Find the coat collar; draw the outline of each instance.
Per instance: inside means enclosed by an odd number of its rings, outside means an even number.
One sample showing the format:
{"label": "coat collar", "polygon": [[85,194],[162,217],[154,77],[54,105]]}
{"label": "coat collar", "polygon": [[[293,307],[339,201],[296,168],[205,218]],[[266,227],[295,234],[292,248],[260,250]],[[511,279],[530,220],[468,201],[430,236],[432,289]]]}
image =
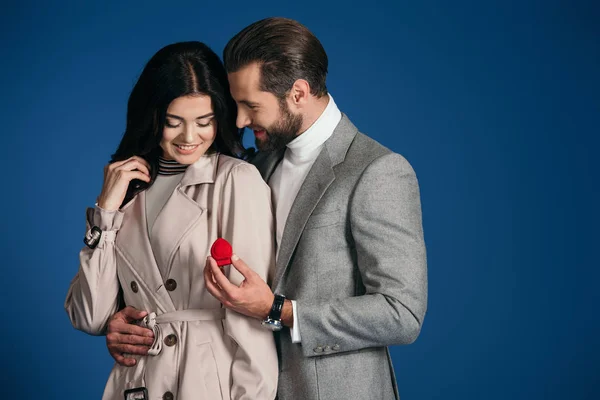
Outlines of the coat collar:
{"label": "coat collar", "polygon": [[181,185],[182,187],[204,183],[214,183],[217,171],[217,166],[219,154],[217,153],[204,154],[199,160],[198,160],[187,168],[181,181]]}
{"label": "coat collar", "polygon": [[187,168],[181,181],[157,217],[152,229],[152,240],[148,236],[145,207],[146,191],[142,192],[135,196],[133,200],[122,208],[124,219],[117,241],[117,249],[125,258],[139,280],[139,284],[145,284],[157,303],[159,312],[167,312],[176,310],[163,281],[168,278],[175,253],[182,242],[192,231],[194,226],[199,223],[202,215],[206,211],[192,199],[188,192],[192,190],[191,186],[205,183],[210,184],[214,183],[217,171],[218,157],[217,152],[203,156],[196,162]]}

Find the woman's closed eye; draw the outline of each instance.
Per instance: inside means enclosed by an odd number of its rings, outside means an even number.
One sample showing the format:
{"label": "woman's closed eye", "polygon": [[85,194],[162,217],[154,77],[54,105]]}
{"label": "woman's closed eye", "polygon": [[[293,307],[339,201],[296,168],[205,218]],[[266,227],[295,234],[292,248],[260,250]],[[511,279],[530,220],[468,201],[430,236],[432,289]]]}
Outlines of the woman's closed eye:
{"label": "woman's closed eye", "polygon": [[196,125],[199,127],[206,127],[210,126],[213,120],[213,118],[210,118],[208,119],[197,120],[196,122]]}
{"label": "woman's closed eye", "polygon": [[166,118],[165,125],[170,128],[176,128],[180,126],[181,126],[181,121],[170,118]]}

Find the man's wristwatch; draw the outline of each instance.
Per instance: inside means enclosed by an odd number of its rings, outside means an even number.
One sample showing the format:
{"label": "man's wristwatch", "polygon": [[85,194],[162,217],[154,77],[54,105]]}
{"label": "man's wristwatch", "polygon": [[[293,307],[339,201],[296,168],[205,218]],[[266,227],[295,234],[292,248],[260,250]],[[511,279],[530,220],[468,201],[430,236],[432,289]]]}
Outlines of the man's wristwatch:
{"label": "man's wristwatch", "polygon": [[274,301],[270,312],[266,319],[261,322],[263,326],[274,331],[278,331],[282,329],[283,325],[282,326],[281,315],[285,299],[286,299],[284,295],[279,294],[275,294]]}

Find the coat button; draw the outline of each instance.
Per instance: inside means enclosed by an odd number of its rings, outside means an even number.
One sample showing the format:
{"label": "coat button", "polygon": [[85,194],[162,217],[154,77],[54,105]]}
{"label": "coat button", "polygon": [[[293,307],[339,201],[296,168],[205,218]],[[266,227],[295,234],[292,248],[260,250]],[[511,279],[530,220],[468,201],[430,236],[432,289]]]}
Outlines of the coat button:
{"label": "coat button", "polygon": [[131,286],[131,290],[135,293],[139,292],[138,291],[138,284],[134,281],[132,281],[130,285]]}
{"label": "coat button", "polygon": [[177,342],[177,338],[175,334],[171,334],[167,336],[166,336],[164,340],[165,345],[170,346],[168,347],[174,346]]}
{"label": "coat button", "polygon": [[162,398],[164,399],[162,400],[173,400],[174,398],[174,396],[172,392],[168,391],[164,393]]}
{"label": "coat button", "polygon": [[175,290],[177,286],[177,282],[173,279],[169,279],[165,282],[165,286],[168,291],[173,291]]}
{"label": "coat button", "polygon": [[326,352],[330,351],[331,350],[330,346],[326,345],[323,350]]}
{"label": "coat button", "polygon": [[316,353],[320,353],[323,352],[323,347],[319,346],[316,347],[312,350]]}
{"label": "coat button", "polygon": [[331,348],[335,351],[338,351],[340,348],[341,347],[337,344],[336,344]]}

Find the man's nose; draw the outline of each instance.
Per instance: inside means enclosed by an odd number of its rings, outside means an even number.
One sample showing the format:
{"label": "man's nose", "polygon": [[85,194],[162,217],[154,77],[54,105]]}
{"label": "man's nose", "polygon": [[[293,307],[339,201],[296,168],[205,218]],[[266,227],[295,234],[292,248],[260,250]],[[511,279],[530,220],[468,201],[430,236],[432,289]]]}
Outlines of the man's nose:
{"label": "man's nose", "polygon": [[240,129],[244,128],[250,125],[251,121],[251,120],[246,112],[245,112],[239,108],[238,107],[238,112],[236,122],[237,127]]}

